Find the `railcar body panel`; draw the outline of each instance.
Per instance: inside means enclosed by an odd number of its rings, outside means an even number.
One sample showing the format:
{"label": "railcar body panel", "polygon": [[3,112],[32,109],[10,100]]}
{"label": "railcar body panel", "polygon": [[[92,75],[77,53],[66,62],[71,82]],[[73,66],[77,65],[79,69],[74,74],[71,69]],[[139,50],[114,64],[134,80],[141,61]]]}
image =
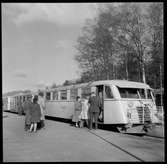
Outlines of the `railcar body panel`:
{"label": "railcar body panel", "polygon": [[127,122],[126,114],[126,110],[124,108],[122,103],[120,102],[122,101],[116,100],[104,100],[104,124],[126,124]]}
{"label": "railcar body panel", "polygon": [[[102,81],[97,81],[88,83],[72,85],[68,86],[62,86],[52,89],[48,89],[41,91],[44,93],[44,97],[46,101],[46,115],[48,116],[61,118],[68,119],[72,119],[74,112],[74,102],[77,96],[80,96],[82,100],[84,94],[89,96],[91,92],[96,92],[97,95],[102,96],[103,111],[102,116],[102,120],[101,120],[103,124],[109,124],[119,126],[131,124],[134,125],[144,125],[146,122],[151,123],[159,123],[159,119],[157,117],[157,110],[154,97],[152,94],[152,89],[146,84],[142,83],[123,80],[106,80]],[[7,103],[4,106],[5,110],[18,111],[18,102],[22,102],[26,99],[26,95],[20,94],[21,95],[16,95],[12,97],[8,97],[2,100]]]}
{"label": "railcar body panel", "polygon": [[72,101],[47,101],[46,104],[46,115],[54,117],[58,117],[68,119],[72,119],[72,116],[74,112],[74,102]]}

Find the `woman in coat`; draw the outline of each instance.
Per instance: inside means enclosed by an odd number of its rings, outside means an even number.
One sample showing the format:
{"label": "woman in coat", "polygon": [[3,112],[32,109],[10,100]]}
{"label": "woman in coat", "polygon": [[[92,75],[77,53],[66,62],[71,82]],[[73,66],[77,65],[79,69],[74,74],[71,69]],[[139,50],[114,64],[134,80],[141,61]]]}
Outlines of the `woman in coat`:
{"label": "woman in coat", "polygon": [[42,92],[39,92],[38,99],[38,104],[40,105],[41,113],[41,121],[40,122],[41,128],[44,128],[45,126],[45,114],[46,112],[45,101],[43,97],[44,96]]}
{"label": "woman in coat", "polygon": [[30,94],[27,98],[28,99],[24,102],[23,106],[23,110],[25,114],[25,129],[26,131],[30,128],[31,122],[30,118],[31,119],[30,111],[32,107],[31,96]]}
{"label": "woman in coat", "polygon": [[79,95],[78,97],[77,95],[76,100],[74,106],[74,113],[72,121],[75,122],[75,125],[77,128],[80,121],[80,118],[79,117],[82,109],[81,108],[81,103]]}
{"label": "woman in coat", "polygon": [[31,124],[30,131],[31,133],[34,127],[34,132],[36,132],[37,128],[37,123],[40,122],[41,114],[41,112],[39,104],[37,103],[38,101],[38,97],[36,94],[33,99],[32,107],[30,111],[31,119],[30,117]]}

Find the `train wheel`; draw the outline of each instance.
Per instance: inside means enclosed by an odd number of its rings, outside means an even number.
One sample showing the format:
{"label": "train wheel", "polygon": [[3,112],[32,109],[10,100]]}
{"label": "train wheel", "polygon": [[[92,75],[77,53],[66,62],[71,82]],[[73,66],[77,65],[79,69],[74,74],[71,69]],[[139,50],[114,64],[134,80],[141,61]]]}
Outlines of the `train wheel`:
{"label": "train wheel", "polygon": [[117,127],[117,130],[121,133],[126,133],[127,128],[123,126],[124,127]]}

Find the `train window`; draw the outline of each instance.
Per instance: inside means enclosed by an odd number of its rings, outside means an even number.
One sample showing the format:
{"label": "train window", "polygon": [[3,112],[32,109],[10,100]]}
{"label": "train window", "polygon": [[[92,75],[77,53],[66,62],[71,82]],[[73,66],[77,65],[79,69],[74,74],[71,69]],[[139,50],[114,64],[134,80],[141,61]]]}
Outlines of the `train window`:
{"label": "train window", "polygon": [[145,91],[144,89],[138,89],[139,93],[141,98],[144,99],[146,98]]}
{"label": "train window", "polygon": [[50,92],[46,92],[46,100],[51,100],[51,93]]}
{"label": "train window", "polygon": [[74,90],[74,88],[70,90],[70,100],[75,100],[78,94],[78,89],[75,88]]}
{"label": "train window", "polygon": [[160,94],[156,94],[155,99],[156,100],[156,104],[157,106],[161,106],[161,95]]}
{"label": "train window", "polygon": [[67,100],[67,90],[61,90],[60,93],[60,99],[63,100]]}
{"label": "train window", "polygon": [[25,100],[25,96],[23,96],[23,103]]}
{"label": "train window", "polygon": [[[118,87],[120,94],[122,98],[135,98],[139,99],[141,97],[142,99],[142,95],[139,95],[138,93],[139,89],[135,88],[120,88]],[[139,92],[140,94],[141,92],[142,91]]]}
{"label": "train window", "polygon": [[110,86],[105,86],[105,98],[113,98],[113,96]]}
{"label": "train window", "polygon": [[89,96],[91,93],[91,88],[89,87],[85,87],[87,88],[82,88],[82,92],[81,97],[82,98],[85,96]]}
{"label": "train window", "polygon": [[147,93],[148,99],[152,99],[151,92],[151,90],[147,90]]}
{"label": "train window", "polygon": [[53,100],[58,100],[58,91],[53,91]]}

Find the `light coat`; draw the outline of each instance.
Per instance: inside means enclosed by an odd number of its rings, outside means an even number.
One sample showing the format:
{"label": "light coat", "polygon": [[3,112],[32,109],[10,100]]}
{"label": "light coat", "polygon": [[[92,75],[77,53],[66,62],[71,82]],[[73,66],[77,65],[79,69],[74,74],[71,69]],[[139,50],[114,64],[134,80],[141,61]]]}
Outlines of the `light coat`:
{"label": "light coat", "polygon": [[45,101],[43,97],[39,96],[38,97],[38,103],[40,107],[41,113],[41,120],[45,120],[45,116],[46,112],[45,107],[46,109],[45,105]]}
{"label": "light coat", "polygon": [[82,102],[82,110],[80,115],[81,119],[88,119],[88,108],[89,110],[88,100],[86,99],[85,98]]}

